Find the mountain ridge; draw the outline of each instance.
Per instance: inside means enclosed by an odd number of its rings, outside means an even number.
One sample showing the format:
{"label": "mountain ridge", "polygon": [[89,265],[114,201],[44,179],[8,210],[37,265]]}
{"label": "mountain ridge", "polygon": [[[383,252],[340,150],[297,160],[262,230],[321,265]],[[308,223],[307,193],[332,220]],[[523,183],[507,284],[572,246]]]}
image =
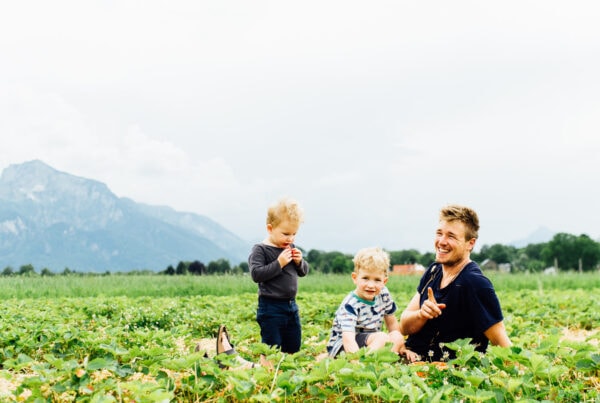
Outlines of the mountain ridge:
{"label": "mountain ridge", "polygon": [[4,169],[0,178],[0,263],[3,267],[31,264],[35,267],[46,267],[52,270],[61,270],[66,267],[79,271],[99,271],[162,270],[181,261],[199,260],[204,263],[224,258],[234,265],[244,261],[250,248],[250,244],[206,216],[188,212],[179,212],[167,206],[154,206],[136,202],[128,198],[118,198],[104,183],[59,171],[37,159],[20,164],[13,164]]}

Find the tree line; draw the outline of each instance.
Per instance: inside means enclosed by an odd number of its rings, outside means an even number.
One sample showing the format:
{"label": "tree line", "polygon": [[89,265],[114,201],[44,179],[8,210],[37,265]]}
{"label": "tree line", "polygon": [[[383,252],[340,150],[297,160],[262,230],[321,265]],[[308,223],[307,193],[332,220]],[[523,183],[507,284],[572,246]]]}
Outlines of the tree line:
{"label": "tree line", "polygon": [[[578,236],[565,233],[558,233],[549,242],[533,244],[518,248],[513,246],[499,244],[483,245],[479,252],[473,252],[470,258],[481,265],[485,262],[493,262],[492,267],[508,264],[511,272],[520,272],[539,273],[550,267],[560,271],[592,271],[600,269],[600,243],[583,234]],[[136,270],[114,274],[202,275],[229,274],[240,274],[249,273],[248,264],[244,262],[232,266],[227,259],[219,259],[205,264],[199,261],[180,261],[176,266],[170,265],[162,271]],[[302,250],[305,258],[314,272],[343,274],[353,272],[353,255],[335,251],[324,251],[312,249],[308,251]],[[404,264],[419,264],[426,267],[434,261],[436,255],[432,252],[422,253],[415,249],[389,251],[391,265]],[[39,275],[31,264],[26,264],[16,270],[7,265],[0,274],[4,276],[22,275],[26,276]],[[65,275],[111,275],[110,270],[103,273],[84,273],[65,268],[61,273],[55,273],[46,267],[38,273],[42,276]]]}

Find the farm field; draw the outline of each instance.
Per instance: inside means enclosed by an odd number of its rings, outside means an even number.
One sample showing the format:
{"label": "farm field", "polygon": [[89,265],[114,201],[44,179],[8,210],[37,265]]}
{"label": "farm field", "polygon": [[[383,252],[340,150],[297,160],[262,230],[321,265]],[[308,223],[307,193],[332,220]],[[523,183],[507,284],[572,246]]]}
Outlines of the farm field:
{"label": "farm field", "polygon": [[[259,328],[254,319],[256,304],[256,286],[248,276],[119,276],[0,277],[0,401],[41,402],[139,402],[308,401],[376,401],[427,402],[443,401],[502,402],[521,401],[600,402],[600,273],[566,273],[555,276],[490,274],[502,304],[507,329],[515,347],[509,349],[491,347],[485,355],[476,354],[465,339],[450,346],[458,351],[458,358],[443,365],[406,365],[398,362],[394,355],[385,351],[369,354],[362,352],[333,360],[316,358],[324,351],[334,313],[343,296],[354,287],[349,275],[339,276],[314,274],[301,279],[298,299],[303,325],[303,346],[299,353],[287,356],[260,344]],[[273,366],[242,370],[221,369],[214,360],[214,336],[220,323],[226,324],[237,349],[244,358],[257,361],[261,353],[266,355]],[[415,291],[418,277],[394,275],[387,284],[401,311]]]}

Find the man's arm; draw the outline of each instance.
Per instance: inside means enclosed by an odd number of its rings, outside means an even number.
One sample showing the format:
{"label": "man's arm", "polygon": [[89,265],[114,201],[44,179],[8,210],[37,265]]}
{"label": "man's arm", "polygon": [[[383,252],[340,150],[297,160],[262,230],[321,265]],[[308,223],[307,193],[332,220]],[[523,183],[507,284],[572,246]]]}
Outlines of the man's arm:
{"label": "man's arm", "polygon": [[508,347],[512,345],[512,343],[507,335],[505,327],[503,321],[501,321],[488,328],[484,333],[485,335],[492,344],[498,346],[504,347]]}
{"label": "man's arm", "polygon": [[443,303],[438,304],[434,296],[433,291],[430,287],[427,288],[428,298],[421,306],[420,303],[420,294],[416,293],[409,303],[407,307],[401,315],[400,328],[402,334],[407,335],[418,333],[428,320],[435,318],[441,315],[443,309],[447,306]]}
{"label": "man's arm", "polygon": [[413,297],[409,303],[407,307],[402,313],[400,319],[400,330],[403,335],[409,335],[417,332],[423,327],[427,320],[420,313],[420,296],[417,292]]}

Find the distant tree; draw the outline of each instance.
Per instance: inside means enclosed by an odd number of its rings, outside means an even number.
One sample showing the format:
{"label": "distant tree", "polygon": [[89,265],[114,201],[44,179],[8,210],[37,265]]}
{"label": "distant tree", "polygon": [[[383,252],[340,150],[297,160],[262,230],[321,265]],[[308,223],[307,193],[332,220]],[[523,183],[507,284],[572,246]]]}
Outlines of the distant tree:
{"label": "distant tree", "polygon": [[527,246],[523,248],[523,252],[526,254],[529,259],[540,260],[542,260],[542,255],[541,255],[543,248],[548,244],[546,243],[540,243],[536,244],[528,244]]}
{"label": "distant tree", "polygon": [[19,270],[18,274],[21,275],[30,275],[35,274],[35,270],[33,266],[34,265],[28,264],[26,265],[22,265]]}
{"label": "distant tree", "polygon": [[435,262],[435,253],[431,252],[428,252],[424,254],[419,258],[419,263],[424,266],[427,267],[434,262]]}
{"label": "distant tree", "polygon": [[67,267],[66,266],[61,274],[66,276],[75,273],[72,271]]}
{"label": "distant tree", "polygon": [[6,266],[2,272],[2,276],[12,276],[14,273],[14,271],[12,267],[8,266]]}
{"label": "distant tree", "polygon": [[249,266],[247,262],[242,262],[237,266],[241,269],[242,273],[249,273]]}
{"label": "distant tree", "polygon": [[347,273],[351,273],[354,267],[352,259],[347,256],[339,255],[334,257],[330,264],[330,271],[333,273],[342,274]]}
{"label": "distant tree", "polygon": [[495,244],[491,246],[485,245],[481,248],[480,257],[483,257],[482,261],[486,259],[490,259],[498,263],[509,263],[513,261],[517,254],[517,249],[512,246],[507,246],[499,244]]}
{"label": "distant tree", "polygon": [[180,261],[177,266],[175,273],[178,275],[184,275],[188,273],[188,266],[182,261]]}
{"label": "distant tree", "polygon": [[311,265],[315,265],[319,262],[321,258],[322,252],[318,250],[312,249],[305,256],[306,261]]}
{"label": "distant tree", "polygon": [[420,259],[421,255],[419,251],[414,249],[408,249],[410,250],[393,251],[389,252],[390,256],[390,265],[405,264],[413,264],[417,263]]}
{"label": "distant tree", "polygon": [[230,273],[231,271],[231,267],[229,261],[221,258],[216,261],[212,261],[208,264],[207,271],[208,273],[213,274],[223,274]]}
{"label": "distant tree", "polygon": [[191,263],[190,264],[188,268],[189,273],[190,273],[194,275],[201,275],[206,273],[206,269],[205,265],[201,262],[197,260],[196,260]]}
{"label": "distant tree", "polygon": [[[312,250],[308,253],[308,257],[307,261],[311,267],[311,270],[320,272],[325,273],[332,273],[336,270],[343,270],[341,267],[340,262],[344,261],[348,259],[351,261],[352,257],[336,251],[331,252],[313,251]],[[336,263],[334,264],[334,260]]]}
{"label": "distant tree", "polygon": [[49,269],[45,267],[41,270],[40,275],[43,276],[54,276],[54,273]]}
{"label": "distant tree", "polygon": [[541,255],[545,263],[549,266],[554,265],[555,258],[561,270],[578,270],[581,262],[581,267],[583,271],[587,271],[594,270],[600,260],[600,244],[584,234],[579,236],[563,233],[558,233],[553,238],[541,251]]}
{"label": "distant tree", "polygon": [[542,271],[545,267],[544,262],[538,259],[533,259],[528,256],[525,252],[526,248],[521,249],[518,254],[518,255],[512,263],[511,261],[512,272],[522,272],[537,273]]}
{"label": "distant tree", "polygon": [[164,272],[164,274],[169,275],[175,275],[175,268],[171,265],[170,264]]}

